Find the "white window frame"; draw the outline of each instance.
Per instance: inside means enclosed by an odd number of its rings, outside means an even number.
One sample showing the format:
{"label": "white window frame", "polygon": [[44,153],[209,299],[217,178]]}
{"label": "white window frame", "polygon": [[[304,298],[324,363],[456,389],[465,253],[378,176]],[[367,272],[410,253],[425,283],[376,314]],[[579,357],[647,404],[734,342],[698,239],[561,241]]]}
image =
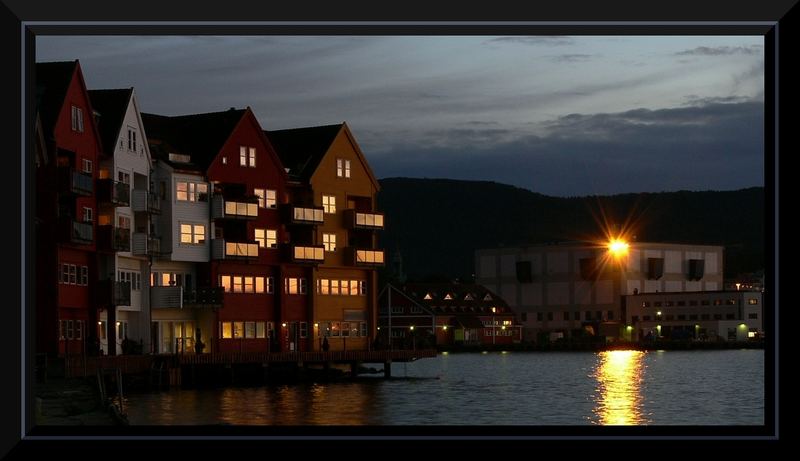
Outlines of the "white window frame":
{"label": "white window frame", "polygon": [[82,218],[84,223],[92,223],[93,221],[93,211],[91,207],[82,207]]}
{"label": "white window frame", "polygon": [[82,161],[82,171],[86,173],[91,174],[93,171],[93,161],[89,159],[83,158]]}
{"label": "white window frame", "polygon": [[74,105],[71,105],[71,125],[72,131],[79,132],[84,132],[83,112],[82,108]]}
{"label": "white window frame", "polygon": [[[205,224],[180,222],[179,225],[179,241],[181,245],[194,246],[205,245],[206,228]],[[184,235],[188,235],[190,238],[189,242],[184,242]],[[189,232],[184,232],[184,226],[189,226]],[[198,229],[202,229],[202,240],[198,239],[201,235],[198,231]]]}
{"label": "white window frame", "polygon": [[322,195],[322,204],[325,214],[336,214],[336,195]]}
{"label": "white window frame", "polygon": [[84,286],[88,286],[88,266],[80,266],[80,285]]}
{"label": "white window frame", "polygon": [[336,252],[336,233],[323,233],[323,244],[325,248],[325,251],[330,252]]}
{"label": "white window frame", "polygon": [[247,166],[254,168],[256,167],[256,148],[254,147],[250,147],[248,148],[249,152],[248,159],[249,161],[249,165]]}

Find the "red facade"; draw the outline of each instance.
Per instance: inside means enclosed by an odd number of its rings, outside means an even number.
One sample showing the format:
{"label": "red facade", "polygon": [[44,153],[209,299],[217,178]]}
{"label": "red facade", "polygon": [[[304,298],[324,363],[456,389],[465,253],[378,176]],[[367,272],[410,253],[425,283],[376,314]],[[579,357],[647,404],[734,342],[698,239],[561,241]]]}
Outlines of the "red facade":
{"label": "red facade", "polygon": [[[97,313],[93,300],[97,280],[95,255],[97,202],[95,191],[101,148],[100,140],[79,62],[51,63],[37,66],[37,85],[42,93],[41,109],[44,135],[51,155],[55,161],[37,171],[37,182],[48,184],[55,179],[56,188],[43,187],[38,193],[46,195],[37,199],[37,203],[49,204],[36,212],[41,220],[39,229],[43,231],[37,242],[54,234],[57,245],[55,262],[42,252],[37,258],[38,271],[55,271],[57,284],[56,299],[48,300],[45,294],[37,305],[37,331],[39,352],[81,353],[84,349],[88,331],[95,331],[87,327],[96,323]],[[42,286],[37,291],[52,290],[52,285]],[[54,313],[46,312],[53,309],[52,300],[57,307]],[[55,336],[58,342],[48,340]]]}

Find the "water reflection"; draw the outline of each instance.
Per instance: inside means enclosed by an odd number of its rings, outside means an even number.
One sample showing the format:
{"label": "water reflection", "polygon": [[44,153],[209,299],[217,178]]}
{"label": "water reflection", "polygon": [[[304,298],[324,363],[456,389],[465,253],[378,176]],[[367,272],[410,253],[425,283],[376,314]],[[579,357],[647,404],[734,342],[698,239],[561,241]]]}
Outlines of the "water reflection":
{"label": "water reflection", "polygon": [[645,352],[629,350],[604,351],[598,354],[599,363],[593,375],[597,382],[597,405],[594,411],[597,423],[604,425],[638,425],[647,423],[642,413],[641,385],[644,372],[643,360]]}

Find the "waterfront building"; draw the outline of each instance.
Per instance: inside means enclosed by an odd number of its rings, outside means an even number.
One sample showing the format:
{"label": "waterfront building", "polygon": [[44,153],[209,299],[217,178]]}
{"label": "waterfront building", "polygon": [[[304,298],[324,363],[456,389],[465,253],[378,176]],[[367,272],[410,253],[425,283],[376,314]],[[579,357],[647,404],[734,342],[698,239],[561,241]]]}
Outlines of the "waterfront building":
{"label": "waterfront building", "polygon": [[198,330],[206,351],[263,351],[278,350],[278,345],[270,341],[278,321],[277,307],[282,303],[280,255],[279,243],[288,242],[279,214],[279,205],[286,202],[286,173],[249,106],[245,109],[171,117],[144,114],[150,143],[159,162],[157,182],[165,205],[161,217],[161,258],[153,268],[153,319],[158,325],[161,346],[157,352],[193,352]]}
{"label": "waterfront building", "polygon": [[[89,95],[96,114],[104,154],[97,166],[97,250],[98,272],[109,280],[105,286],[97,326],[100,350],[105,354],[115,355],[136,350],[141,346],[143,353],[151,349],[149,286],[151,258],[148,252],[143,250],[142,240],[149,235],[151,214],[159,212],[159,203],[153,193],[151,178],[152,162],[134,88],[118,89],[90,90]],[[126,338],[133,349],[124,352],[122,346]]]}
{"label": "waterfront building", "polygon": [[643,293],[623,296],[623,306],[625,326],[623,335],[624,339],[635,341],[665,339],[679,340],[736,341],[756,340],[763,337],[763,308],[761,291],[733,291],[673,292]]}
{"label": "waterfront building", "polygon": [[476,250],[475,255],[476,282],[498,292],[516,313],[524,328],[524,341],[548,342],[559,339],[603,336],[609,339],[618,338],[622,335],[623,296],[649,293],[718,291],[722,289],[723,248],[719,246],[637,242],[608,243],[572,242]]}
{"label": "waterfront building", "polygon": [[35,194],[36,203],[34,237],[36,241],[36,273],[33,279],[33,300],[36,311],[36,349],[38,353],[78,355],[91,350],[95,334],[98,310],[110,304],[108,285],[115,279],[104,273],[98,273],[96,257],[97,231],[97,191],[95,187],[102,147],[80,63],[76,61],[37,63],[35,68],[37,101],[34,152],[36,185]]}
{"label": "waterfront building", "polygon": [[[305,339],[312,350],[321,350],[326,337],[329,350],[367,350],[375,337],[377,298],[377,269],[385,264],[384,250],[378,248],[377,231],[384,229],[384,215],[376,210],[376,195],[380,186],[346,122],[334,125],[310,127],[265,132],[288,174],[289,205],[285,209],[284,220],[291,243],[286,254],[289,262],[307,267],[295,275],[287,271],[283,281],[283,288],[288,300],[282,305],[280,338],[299,338],[302,346]],[[301,296],[306,300],[306,312],[291,303]]]}
{"label": "waterfront building", "polygon": [[385,286],[379,297],[379,310],[380,344],[389,346],[390,341],[393,348],[445,345],[510,344],[522,341],[522,325],[515,320],[514,312],[500,296],[483,286],[476,284],[452,283],[410,283],[397,287],[390,284]]}

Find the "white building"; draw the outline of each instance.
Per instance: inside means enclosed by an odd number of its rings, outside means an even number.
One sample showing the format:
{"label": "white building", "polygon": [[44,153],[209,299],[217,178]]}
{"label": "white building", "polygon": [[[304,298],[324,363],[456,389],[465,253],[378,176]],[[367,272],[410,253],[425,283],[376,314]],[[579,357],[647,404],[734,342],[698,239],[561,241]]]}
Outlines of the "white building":
{"label": "white building", "polygon": [[561,337],[572,337],[585,334],[619,338],[622,325],[622,297],[641,293],[714,291],[722,289],[723,248],[718,246],[633,242],[614,252],[607,244],[569,242],[563,243],[477,250],[475,254],[476,282],[500,294],[517,314],[524,327],[524,340],[529,341],[545,341]]}
{"label": "white building", "polygon": [[108,283],[101,286],[101,305],[108,306],[100,313],[97,332],[102,353],[122,354],[122,343],[125,338],[142,347],[144,353],[150,349],[150,314],[148,285],[150,260],[146,252],[136,251],[137,235],[145,235],[150,231],[152,206],[147,207],[147,195],[151,189],[151,174],[152,162],[138,105],[133,88],[123,89],[93,90],[89,92],[92,105],[96,113],[104,151],[104,156],[99,165],[98,199],[98,275]]}

